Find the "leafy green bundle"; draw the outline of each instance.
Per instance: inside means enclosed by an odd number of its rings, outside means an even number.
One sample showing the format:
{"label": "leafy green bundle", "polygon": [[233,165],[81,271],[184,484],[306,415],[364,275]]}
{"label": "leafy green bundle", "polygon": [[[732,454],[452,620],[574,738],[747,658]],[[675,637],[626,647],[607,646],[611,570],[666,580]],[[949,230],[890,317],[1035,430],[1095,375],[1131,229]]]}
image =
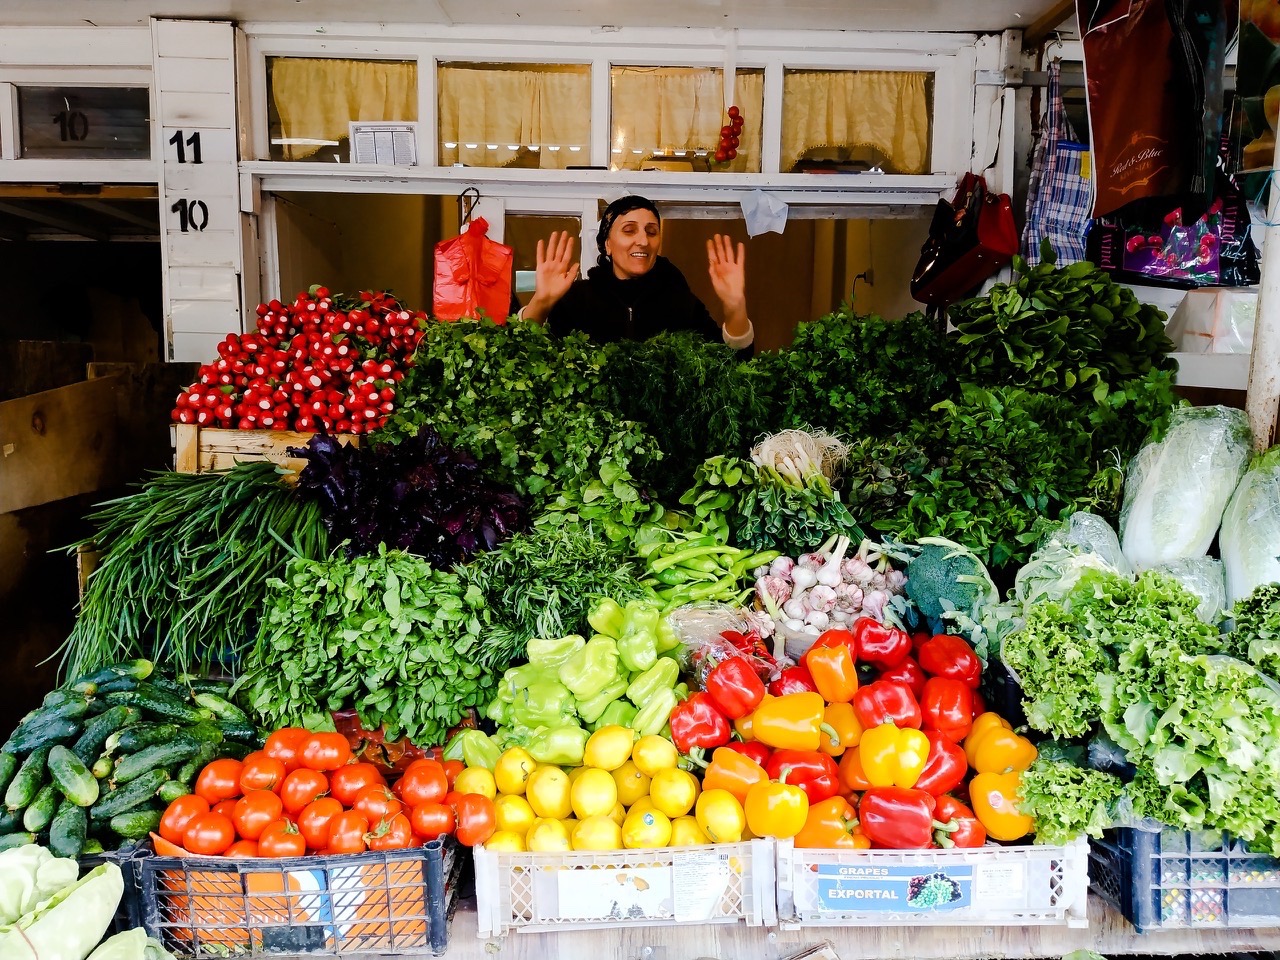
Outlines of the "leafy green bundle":
{"label": "leafy green bundle", "polygon": [[1036,842],[1047,844],[1063,844],[1082,834],[1098,837],[1113,822],[1115,807],[1125,792],[1125,786],[1118,776],[1080,767],[1064,759],[1046,759],[1042,757],[1022,774],[1020,782],[1020,811],[1037,819]]}

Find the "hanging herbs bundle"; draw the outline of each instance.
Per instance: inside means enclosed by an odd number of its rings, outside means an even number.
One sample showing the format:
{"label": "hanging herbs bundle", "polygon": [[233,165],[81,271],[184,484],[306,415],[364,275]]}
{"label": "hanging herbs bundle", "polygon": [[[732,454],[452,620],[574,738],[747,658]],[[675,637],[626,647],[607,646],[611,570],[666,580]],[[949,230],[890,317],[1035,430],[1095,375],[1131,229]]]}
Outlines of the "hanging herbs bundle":
{"label": "hanging herbs bundle", "polygon": [[479,666],[488,615],[483,594],[454,574],[435,569],[419,557],[382,549],[369,556],[291,562],[283,578],[270,579],[261,629],[239,686],[268,727],[299,725],[314,729],[332,729],[331,711],[355,708],[365,729],[376,730],[384,724],[388,741],[404,736],[421,747],[443,744],[447,732],[462,720],[468,708],[485,706],[495,693],[496,676]]}
{"label": "hanging herbs bundle", "polygon": [[279,482],[280,473],[272,462],[239,463],[226,473],[157,473],[134,493],[103,504],[88,519],[98,528],[92,537],[67,549],[91,544],[100,554],[100,563],[89,578],[76,623],[62,650],[63,675],[75,676],[109,663],[140,657],[170,666],[176,673],[207,672],[213,664],[235,671],[238,656],[251,645],[268,578],[279,575],[289,557],[320,558],[328,553],[328,538],[316,506],[300,499]]}
{"label": "hanging herbs bundle", "polygon": [[292,448],[290,452],[309,461],[298,477],[297,491],[317,502],[334,543],[346,541],[348,551],[356,555],[376,552],[382,544],[417,554],[442,569],[466,560],[479,550],[490,550],[527,524],[527,513],[519,494],[486,480],[473,457],[444,444],[433,427],[427,426],[398,445],[382,444],[360,447],[341,444],[330,435],[315,435],[304,448]]}

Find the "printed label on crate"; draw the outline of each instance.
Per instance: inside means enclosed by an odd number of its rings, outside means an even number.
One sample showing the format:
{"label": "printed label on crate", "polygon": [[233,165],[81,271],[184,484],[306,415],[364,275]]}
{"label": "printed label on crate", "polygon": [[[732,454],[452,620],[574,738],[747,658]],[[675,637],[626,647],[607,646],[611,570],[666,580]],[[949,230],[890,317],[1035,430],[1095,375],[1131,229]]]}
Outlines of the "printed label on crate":
{"label": "printed label on crate", "polygon": [[974,866],[974,880],[975,896],[978,902],[1021,905],[1025,903],[1027,898],[1026,873],[1026,862],[1010,864],[984,865]]}
{"label": "printed label on crate", "polygon": [[676,851],[673,857],[675,919],[679,921],[707,921],[721,915],[720,904],[730,890],[732,869],[729,854],[708,849],[704,850]]}
{"label": "printed label on crate", "polygon": [[838,912],[884,911],[893,912],[953,910],[972,906],[973,868],[969,865],[891,865],[881,866],[847,865],[836,863],[819,863],[811,865],[817,875],[817,909]]}
{"label": "printed label on crate", "polygon": [[602,866],[594,869],[570,869],[554,871],[556,882],[556,908],[540,920],[624,920],[669,919],[674,915],[672,871],[670,866]]}

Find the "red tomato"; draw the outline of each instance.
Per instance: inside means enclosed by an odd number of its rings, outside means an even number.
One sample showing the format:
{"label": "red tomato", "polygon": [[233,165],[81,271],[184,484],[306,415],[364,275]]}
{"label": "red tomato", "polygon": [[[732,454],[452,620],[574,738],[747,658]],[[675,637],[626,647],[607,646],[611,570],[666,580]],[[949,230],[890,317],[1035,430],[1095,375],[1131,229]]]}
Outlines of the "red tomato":
{"label": "red tomato", "polygon": [[358,794],[352,809],[368,818],[371,824],[377,824],[385,818],[393,817],[403,810],[404,806],[387,787],[380,785],[372,785],[364,789]]}
{"label": "red tomato", "polygon": [[182,846],[193,854],[205,856],[215,856],[223,854],[235,841],[235,829],[231,820],[223,815],[212,811],[198,815],[191,820],[184,832]]}
{"label": "red tomato", "polygon": [[224,856],[231,858],[242,857],[246,857],[250,858],[259,856],[259,846],[257,842],[252,840],[239,840],[226,850]]}
{"label": "red tomato", "polygon": [[232,820],[237,801],[233,799],[228,799],[215,804],[211,808],[212,812],[220,814]]}
{"label": "red tomato", "polygon": [[269,790],[253,790],[237,801],[231,818],[241,838],[247,840],[258,840],[266,826],[280,819],[284,804],[277,795]]}
{"label": "red tomato", "polygon": [[372,831],[365,835],[365,839],[370,850],[385,850],[404,849],[414,845],[414,835],[409,818],[404,813],[398,813],[390,817],[382,819]]}
{"label": "red tomato", "polygon": [[425,803],[413,808],[410,813],[410,821],[416,835],[423,840],[433,840],[445,834],[450,834],[454,831],[456,819],[453,809],[444,803]]}
{"label": "red tomato", "polygon": [[231,758],[223,758],[212,761],[203,768],[198,776],[193,792],[206,800],[212,805],[225,800],[238,798],[242,794],[239,781],[242,767],[241,761]]}
{"label": "red tomato", "polygon": [[445,760],[442,764],[446,774],[448,787],[451,791],[458,775],[465,769],[465,765],[462,761],[456,760]]}
{"label": "red tomato", "polygon": [[298,754],[301,743],[310,736],[309,732],[300,728],[286,727],[274,732],[267,738],[262,752],[268,756],[281,761],[286,766],[286,772],[291,772],[302,764]]}
{"label": "red tomato", "polygon": [[350,761],[351,757],[350,746],[345,736],[335,733],[322,732],[311,734],[301,743],[298,750],[298,756],[302,766],[313,770],[326,772],[336,770]]}
{"label": "red tomato", "polygon": [[408,807],[415,807],[424,803],[440,801],[449,790],[449,782],[443,766],[436,760],[420,760],[411,765],[398,782],[400,797]]}
{"label": "red tomato", "polygon": [[282,784],[280,794],[285,811],[295,816],[314,800],[328,792],[328,782],[326,777],[320,772],[300,767],[288,774]]}
{"label": "red tomato", "polygon": [[321,850],[327,846],[331,819],[343,812],[343,805],[334,797],[321,797],[306,806],[298,815],[297,824],[309,848],[313,850]]}
{"label": "red tomato", "polygon": [[484,842],[492,836],[496,829],[496,811],[492,800],[480,794],[466,794],[459,797],[457,804],[457,818],[456,837],[461,844],[470,847]]}
{"label": "red tomato", "polygon": [[306,841],[295,825],[287,821],[277,820],[267,825],[258,840],[259,856],[272,858],[301,857],[306,853]]}
{"label": "red tomato", "polygon": [[348,811],[335,816],[330,822],[329,840],[326,852],[333,854],[346,854],[364,852],[367,848],[365,836],[369,831],[369,822],[366,817],[353,811]]}
{"label": "red tomato", "polygon": [[366,762],[358,762],[344,765],[333,772],[330,776],[330,794],[344,806],[348,807],[354,804],[359,793],[368,786],[385,785],[385,779],[376,766]]}
{"label": "red tomato", "polygon": [[192,793],[173,800],[163,814],[158,831],[162,837],[172,843],[181,845],[186,828],[195,817],[210,811],[210,805],[205,799]]}
{"label": "red tomato", "polygon": [[240,783],[243,793],[247,794],[252,791],[259,790],[278,791],[287,773],[285,765],[281,760],[267,755],[264,751],[257,751],[246,756],[242,764]]}

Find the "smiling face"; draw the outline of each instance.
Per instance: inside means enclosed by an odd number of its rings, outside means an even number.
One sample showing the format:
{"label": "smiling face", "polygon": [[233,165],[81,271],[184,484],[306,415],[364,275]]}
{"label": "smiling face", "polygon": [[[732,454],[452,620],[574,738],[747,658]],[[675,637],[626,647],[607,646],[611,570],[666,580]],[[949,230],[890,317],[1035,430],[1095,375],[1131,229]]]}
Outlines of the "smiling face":
{"label": "smiling face", "polygon": [[605,252],[611,258],[615,275],[620,279],[634,278],[647,273],[653,266],[660,249],[661,235],[658,218],[649,210],[641,208],[620,215],[611,227],[605,243]]}

